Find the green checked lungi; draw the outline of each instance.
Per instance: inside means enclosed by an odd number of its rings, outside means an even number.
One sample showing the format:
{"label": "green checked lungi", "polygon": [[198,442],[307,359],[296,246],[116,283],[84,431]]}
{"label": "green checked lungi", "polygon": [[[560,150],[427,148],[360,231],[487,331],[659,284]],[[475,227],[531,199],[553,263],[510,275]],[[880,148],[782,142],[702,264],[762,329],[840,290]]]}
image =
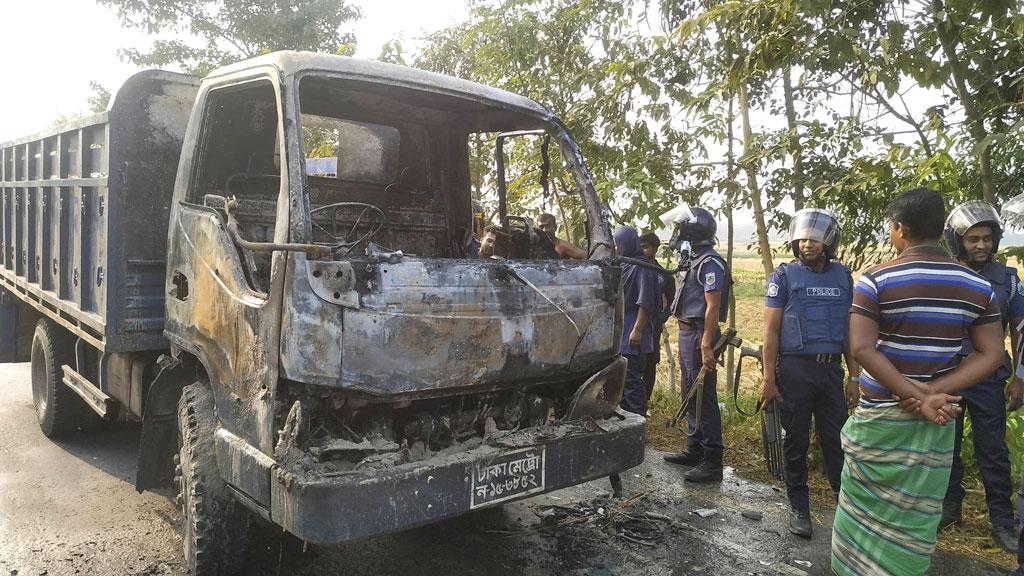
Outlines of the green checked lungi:
{"label": "green checked lungi", "polygon": [[941,515],[942,503],[949,479],[954,447],[955,425],[940,426],[903,411],[899,406],[873,407],[859,406],[844,427],[841,438],[845,457],[838,508],[835,515],[832,539],[832,570],[838,575],[893,575],[906,576],[924,574],[929,567]]}

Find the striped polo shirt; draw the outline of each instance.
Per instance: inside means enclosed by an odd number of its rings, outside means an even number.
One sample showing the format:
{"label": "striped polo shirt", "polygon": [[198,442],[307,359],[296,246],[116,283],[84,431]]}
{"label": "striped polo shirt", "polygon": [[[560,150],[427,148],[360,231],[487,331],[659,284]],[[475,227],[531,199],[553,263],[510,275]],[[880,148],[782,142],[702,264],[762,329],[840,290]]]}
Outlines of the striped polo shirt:
{"label": "striped polo shirt", "polygon": [[[962,342],[971,326],[1001,321],[1000,309],[990,284],[982,276],[952,260],[946,250],[938,246],[918,246],[907,249],[895,259],[870,268],[863,274],[855,287],[851,313],[864,315],[875,320],[880,328],[877,349],[905,376],[923,382],[929,382],[954,369],[959,363]],[[891,392],[865,371],[861,377],[861,388],[876,396],[889,397]]]}

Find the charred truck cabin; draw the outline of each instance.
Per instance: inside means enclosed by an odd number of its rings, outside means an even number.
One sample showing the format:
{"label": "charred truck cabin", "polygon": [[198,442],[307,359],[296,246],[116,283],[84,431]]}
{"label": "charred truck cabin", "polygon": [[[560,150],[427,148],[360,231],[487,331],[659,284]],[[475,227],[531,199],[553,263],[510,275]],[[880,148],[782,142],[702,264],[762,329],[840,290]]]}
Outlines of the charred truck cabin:
{"label": "charred truck cabin", "polygon": [[[71,434],[119,414],[142,420],[137,489],[176,481],[184,514],[186,559],[197,574],[229,570],[238,560],[252,513],[310,542],[331,543],[393,531],[604,476],[641,462],[644,419],[617,410],[626,370],[618,352],[622,328],[620,283],[611,236],[579,149],[557,118],[529,99],[478,84],[407,68],[340,57],[283,51],[229,66],[201,80],[159,71],[141,72],[122,85],[109,111],[40,135],[1,144],[2,262],[0,269],[0,361],[31,361],[33,400],[45,435]],[[502,144],[492,163],[506,259],[473,260],[469,141],[483,136],[500,143],[541,134],[558,154],[586,216],[589,261],[554,259],[547,238],[508,210]]]}

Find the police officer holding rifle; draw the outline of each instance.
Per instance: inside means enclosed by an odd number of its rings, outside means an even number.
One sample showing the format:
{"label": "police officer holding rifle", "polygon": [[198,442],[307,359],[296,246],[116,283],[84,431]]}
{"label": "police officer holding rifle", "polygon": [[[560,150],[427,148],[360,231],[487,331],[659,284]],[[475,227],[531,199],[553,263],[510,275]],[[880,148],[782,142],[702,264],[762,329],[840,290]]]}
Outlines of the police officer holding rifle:
{"label": "police officer holding rifle", "polygon": [[679,354],[684,400],[693,386],[703,387],[694,397],[701,400],[687,405],[688,441],[685,451],[663,456],[666,461],[693,467],[684,476],[685,480],[693,482],[721,481],[723,473],[723,443],[721,417],[717,396],[717,377],[714,347],[720,335],[719,323],[726,320],[732,279],[725,261],[714,249],[717,225],[711,213],[700,207],[689,208],[684,205],[674,217],[662,216],[663,222],[676,224],[670,246],[689,260],[675,294],[671,309],[679,324]]}

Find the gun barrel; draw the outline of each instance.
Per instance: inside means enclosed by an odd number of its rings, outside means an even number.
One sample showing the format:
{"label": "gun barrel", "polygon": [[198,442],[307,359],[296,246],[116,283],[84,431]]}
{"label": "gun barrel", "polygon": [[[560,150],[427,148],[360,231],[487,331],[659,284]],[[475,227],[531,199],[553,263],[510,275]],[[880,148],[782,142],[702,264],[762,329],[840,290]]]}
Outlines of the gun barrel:
{"label": "gun barrel", "polygon": [[782,480],[784,476],[785,464],[781,420],[777,401],[772,401],[761,412],[761,425],[764,453],[767,467],[771,475],[777,480]]}

